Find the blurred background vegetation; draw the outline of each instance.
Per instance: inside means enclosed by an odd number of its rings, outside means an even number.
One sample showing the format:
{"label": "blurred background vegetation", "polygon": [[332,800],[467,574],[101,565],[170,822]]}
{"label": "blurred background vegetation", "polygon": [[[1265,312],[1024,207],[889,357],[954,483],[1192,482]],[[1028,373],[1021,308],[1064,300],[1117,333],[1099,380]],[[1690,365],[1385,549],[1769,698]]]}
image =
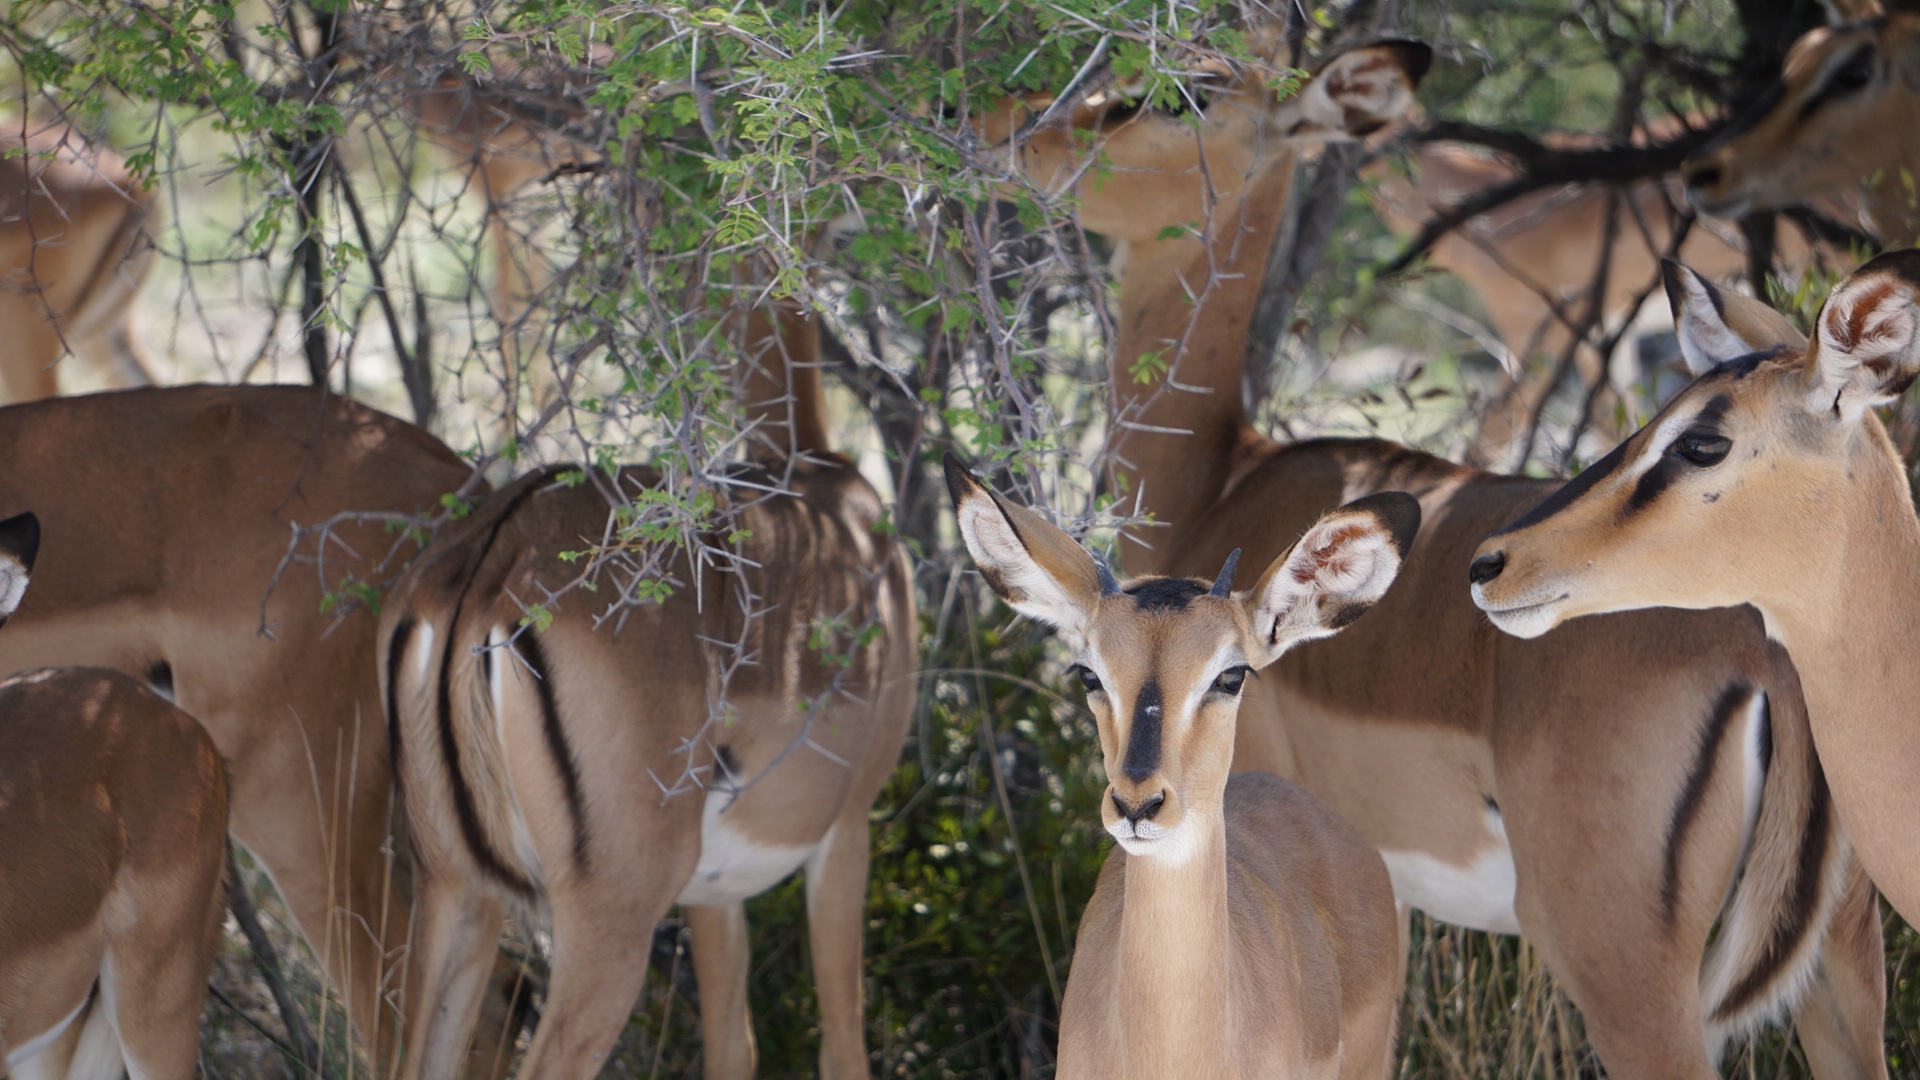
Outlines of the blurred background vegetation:
{"label": "blurred background vegetation", "polygon": [[[834,436],[883,494],[916,558],[924,645],[920,706],[899,771],[875,808],[868,944],[868,1031],[876,1074],[905,1077],[1048,1076],[1078,915],[1109,846],[1096,812],[1104,780],[1094,730],[1050,637],[991,603],[942,520],[934,463],[952,445],[1019,497],[1107,542],[1117,521],[1099,481],[1113,284],[1108,244],[1075,228],[1070,201],[1025,187],[981,146],[967,119],[1010,93],[1059,91],[1095,57],[1148,105],[1177,110],[1205,95],[1198,59],[1237,55],[1239,6],[1210,0],[784,0],[701,7],[654,0],[271,0],[13,0],[0,16],[12,117],[70,120],[80,135],[118,148],[155,190],[157,262],[134,318],[159,382],[317,380],[425,425],[497,479],[543,461],[654,461],[683,478],[726,456],[738,424],[720,319],[746,295],[738,276],[753,253],[773,253],[773,294],[798,297],[825,320]],[[1625,146],[1638,126],[1688,116],[1724,117],[1755,101],[1791,41],[1824,17],[1811,0],[1354,0],[1295,11],[1303,69],[1349,42],[1390,34],[1432,42],[1437,60],[1419,95],[1423,115],[1369,145],[1361,178],[1305,210],[1333,221],[1271,355],[1257,415],[1277,435],[1380,434],[1456,459],[1469,453],[1488,405],[1513,385],[1473,289],[1417,260],[1377,215],[1372,189],[1427,138],[1492,130],[1549,148],[1562,136]],[[1404,1077],[1599,1076],[1577,1015],[1524,941],[1452,929],[1415,914],[1402,1033]],[[1656,322],[1643,332],[1618,319],[1586,330],[1625,349],[1594,375],[1555,355],[1520,356],[1522,374],[1548,379],[1519,468],[1546,476],[1572,472],[1642,420],[1676,379]],[[753,901],[753,1001],[764,1076],[807,1075],[816,1047],[801,886],[796,878]],[[222,1078],[304,1074],[292,1032],[237,915],[206,1011],[205,1074]],[[698,1076],[697,997],[681,925],[656,933],[653,974],[606,1074],[624,1077]],[[423,118],[425,96],[450,86],[499,94],[542,138],[524,153],[533,182],[490,198],[473,167],[473,140]],[[242,854],[242,879],[328,1077],[356,1075],[336,1007],[264,878]],[[1920,1076],[1920,939],[1889,915],[1889,1062],[1897,1076]],[[1775,1028],[1728,1053],[1727,1076],[1804,1076],[1789,1038]],[[1834,269],[1816,263],[1789,275],[1762,264],[1753,281],[1809,311]],[[546,943],[532,922],[514,934],[536,988]],[[669,491],[683,524],[709,525],[692,482]],[[101,386],[99,374],[69,360],[61,374],[68,391]],[[1612,382],[1611,417],[1595,417],[1598,381]]]}

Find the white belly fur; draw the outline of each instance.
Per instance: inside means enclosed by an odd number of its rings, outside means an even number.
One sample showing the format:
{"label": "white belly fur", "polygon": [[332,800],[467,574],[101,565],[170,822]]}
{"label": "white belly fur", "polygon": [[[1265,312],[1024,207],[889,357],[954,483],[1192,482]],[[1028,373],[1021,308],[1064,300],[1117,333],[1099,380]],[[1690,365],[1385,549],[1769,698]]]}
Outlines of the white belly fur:
{"label": "white belly fur", "polygon": [[732,903],[752,897],[780,882],[807,861],[818,846],[767,845],[753,842],[731,826],[723,810],[734,799],[730,793],[712,789],[706,795],[703,811],[701,852],[696,870],[677,900],[682,904],[702,906]]}
{"label": "white belly fur", "polygon": [[1521,932],[1515,912],[1516,872],[1502,820],[1497,810],[1487,809],[1487,824],[1493,845],[1467,865],[1456,865],[1419,851],[1381,851],[1399,903],[1416,908],[1441,921],[1474,929],[1516,935]]}

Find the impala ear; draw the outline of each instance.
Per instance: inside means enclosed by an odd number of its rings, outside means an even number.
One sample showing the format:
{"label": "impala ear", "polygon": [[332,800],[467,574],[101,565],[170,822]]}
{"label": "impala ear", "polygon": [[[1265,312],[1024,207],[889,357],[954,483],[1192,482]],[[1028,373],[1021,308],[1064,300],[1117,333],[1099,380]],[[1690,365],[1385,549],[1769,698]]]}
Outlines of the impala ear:
{"label": "impala ear", "polygon": [[1887,13],[1881,0],[1823,0],[1829,24],[1837,26],[1883,16]]}
{"label": "impala ear", "polygon": [[1432,51],[1426,44],[1413,41],[1393,40],[1353,49],[1329,61],[1290,101],[1282,132],[1291,139],[1341,140],[1364,137],[1402,117],[1414,103],[1414,92],[1431,64]]}
{"label": "impala ear", "polygon": [[35,514],[27,512],[0,521],[0,623],[4,623],[19,607],[28,583],[40,541],[40,525]]}
{"label": "impala ear", "polygon": [[1260,642],[1252,666],[1265,667],[1296,643],[1332,635],[1364,614],[1382,597],[1393,582],[1416,536],[1421,516],[1418,500],[1402,492],[1383,492],[1364,497],[1325,515],[1284,555],[1274,561],[1245,600]]}
{"label": "impala ear", "polygon": [[1868,408],[1895,400],[1920,374],[1920,309],[1915,306],[1920,292],[1920,250],[1908,249],[1881,254],[1837,286],[1817,316],[1815,339],[1808,360],[1808,409],[1817,413],[1832,412],[1845,422],[1857,421]]}
{"label": "impala ear", "polygon": [[1673,260],[1662,259],[1662,275],[1676,326],[1676,335],[1688,369],[1696,376],[1704,374],[1718,364],[1783,345],[1804,350],[1807,339],[1783,315],[1764,303],[1744,295],[1719,289],[1697,272]]}
{"label": "impala ear", "polygon": [[1084,547],[1035,512],[1002,499],[985,486],[950,453],[944,459],[947,483],[963,540],[989,586],[1015,610],[1057,628],[1076,646],[1084,642],[1087,623],[1100,595],[1119,592],[1111,574]]}

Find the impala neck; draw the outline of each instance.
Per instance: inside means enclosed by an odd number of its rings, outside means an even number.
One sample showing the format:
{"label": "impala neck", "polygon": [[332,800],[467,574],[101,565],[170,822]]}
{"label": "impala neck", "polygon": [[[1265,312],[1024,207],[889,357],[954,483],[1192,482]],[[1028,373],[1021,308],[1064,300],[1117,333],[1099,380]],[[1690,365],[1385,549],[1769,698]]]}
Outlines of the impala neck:
{"label": "impala neck", "polygon": [[1136,1080],[1183,1075],[1222,1077],[1236,1074],[1229,1050],[1236,1044],[1231,994],[1236,969],[1231,948],[1224,820],[1217,809],[1206,827],[1200,818],[1187,827],[1207,828],[1190,857],[1177,863],[1169,857],[1128,857],[1112,1018],[1120,1044],[1123,1080]]}
{"label": "impala neck", "polygon": [[1782,550],[1795,564],[1795,577],[1761,605],[1772,635],[1785,644],[1800,668],[1810,707],[1823,700],[1840,703],[1847,714],[1876,722],[1896,723],[1896,715],[1870,717],[1860,712],[1863,704],[1896,711],[1901,727],[1920,715],[1920,666],[1910,659],[1920,636],[1920,528],[1905,475],[1884,428],[1870,415],[1855,436],[1838,499],[1815,501],[1808,511],[1819,524],[1805,548],[1783,540]]}
{"label": "impala neck", "polygon": [[748,422],[754,425],[754,446],[758,456],[785,459],[801,454],[824,455],[830,453],[821,383],[820,330],[817,318],[785,302],[775,302],[772,314],[759,305],[746,312],[741,337],[743,360],[735,369],[736,389]]}
{"label": "impala neck", "polygon": [[1920,640],[1920,528],[1902,467],[1877,419],[1867,417],[1866,429],[1856,434],[1851,462],[1827,500],[1808,500],[1801,516],[1816,522],[1811,543],[1818,551],[1801,551],[1786,540],[1781,553],[1797,569],[1825,568],[1825,576],[1803,576],[1760,605],[1771,635],[1783,642],[1800,675],[1814,738],[1841,820],[1874,881],[1908,919],[1920,918],[1920,864],[1912,849],[1920,828],[1920,790],[1912,781],[1920,772],[1920,670],[1913,653]]}
{"label": "impala neck", "polygon": [[[1130,244],[1122,273],[1118,339],[1110,355],[1109,372],[1116,428],[1112,439],[1115,478],[1130,511],[1139,492],[1141,509],[1178,528],[1191,523],[1222,494],[1240,458],[1269,441],[1252,430],[1242,396],[1245,347],[1266,261],[1286,209],[1296,154],[1280,153],[1248,182],[1240,196],[1220,199],[1201,239],[1187,237]],[[1143,531],[1138,538],[1154,547],[1124,546],[1129,573],[1166,573],[1173,549],[1165,529]],[[1157,353],[1160,366],[1136,380],[1135,373],[1149,353]]]}
{"label": "impala neck", "polygon": [[1920,243],[1920,198],[1908,186],[1909,178],[1917,179],[1913,169],[1904,167],[1881,171],[1878,181],[1865,192],[1864,203],[1874,233],[1888,250]]}

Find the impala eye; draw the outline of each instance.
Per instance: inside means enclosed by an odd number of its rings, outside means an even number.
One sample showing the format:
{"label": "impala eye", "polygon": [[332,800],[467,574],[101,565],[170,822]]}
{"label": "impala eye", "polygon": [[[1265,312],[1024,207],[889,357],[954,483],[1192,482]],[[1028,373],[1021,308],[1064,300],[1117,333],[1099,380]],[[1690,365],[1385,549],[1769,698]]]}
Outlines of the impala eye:
{"label": "impala eye", "polygon": [[1240,693],[1245,679],[1250,670],[1249,666],[1239,665],[1222,672],[1214,681],[1211,687],[1212,691],[1226,694],[1232,696]]}
{"label": "impala eye", "polygon": [[1077,675],[1084,691],[1088,693],[1097,692],[1103,690],[1103,685],[1097,676],[1087,666],[1080,664],[1075,664],[1071,670]]}
{"label": "impala eye", "polygon": [[1831,75],[1812,97],[1798,111],[1803,119],[1827,103],[1857,93],[1872,82],[1876,67],[1873,47],[1867,46],[1857,51]]}
{"label": "impala eye", "polygon": [[1874,57],[1871,49],[1863,49],[1850,58],[1844,65],[1835,72],[1828,84],[1828,94],[1833,95],[1847,94],[1859,90],[1871,82],[1874,74]]}
{"label": "impala eye", "polygon": [[1731,439],[1708,431],[1690,431],[1681,435],[1673,446],[1674,451],[1696,466],[1709,467],[1716,465],[1725,459],[1731,448]]}

